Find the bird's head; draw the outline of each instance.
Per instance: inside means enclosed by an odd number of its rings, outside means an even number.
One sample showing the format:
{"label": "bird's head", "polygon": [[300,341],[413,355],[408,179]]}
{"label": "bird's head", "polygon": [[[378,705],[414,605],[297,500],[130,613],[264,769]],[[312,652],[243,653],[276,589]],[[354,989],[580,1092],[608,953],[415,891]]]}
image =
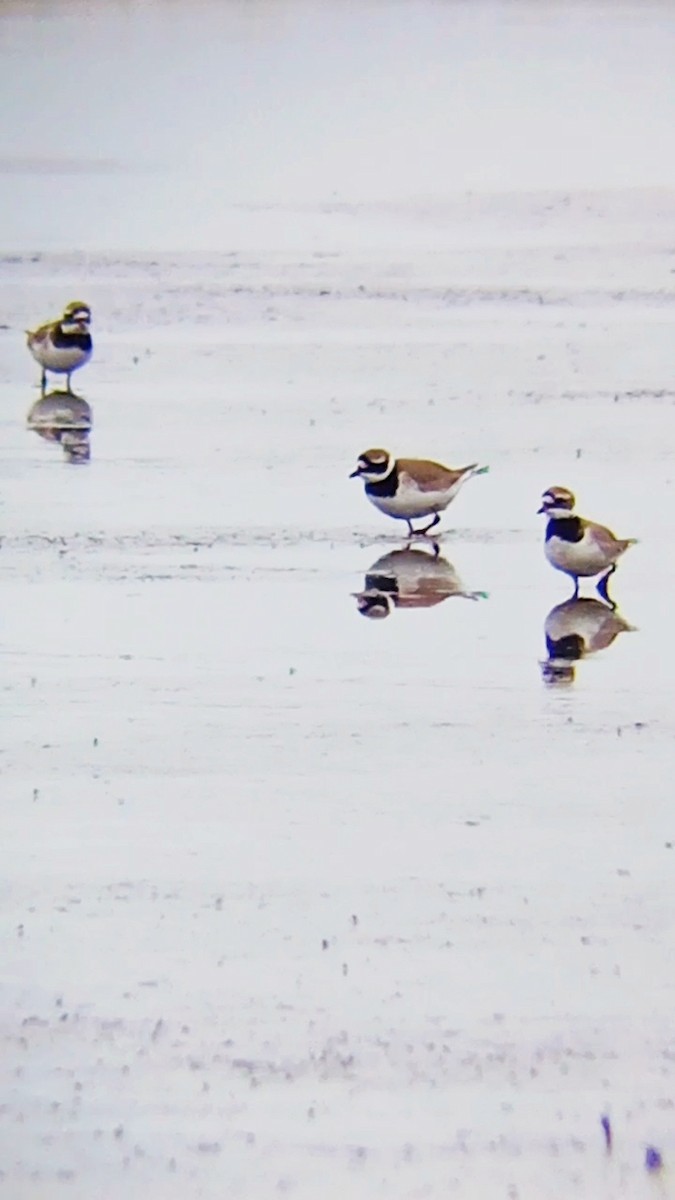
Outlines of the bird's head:
{"label": "bird's head", "polygon": [[575,496],[569,489],[559,486],[552,486],[543,493],[540,507],[538,511],[552,517],[568,515],[573,512],[575,505]]}
{"label": "bird's head", "polygon": [[351,474],[350,478],[360,477],[367,482],[375,483],[384,479],[391,473],[394,467],[394,460],[392,455],[384,449],[377,448],[367,450],[360,455],[356,468]]}

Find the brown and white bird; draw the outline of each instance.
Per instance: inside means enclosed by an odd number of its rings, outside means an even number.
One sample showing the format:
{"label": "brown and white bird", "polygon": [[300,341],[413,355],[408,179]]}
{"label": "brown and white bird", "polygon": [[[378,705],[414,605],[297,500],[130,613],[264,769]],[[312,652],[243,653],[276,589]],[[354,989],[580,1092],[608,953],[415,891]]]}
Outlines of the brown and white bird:
{"label": "brown and white bird", "polygon": [[387,617],[395,609],[425,608],[434,607],[452,596],[458,596],[473,600],[486,597],[486,593],[470,591],[465,588],[453,564],[438,554],[433,554],[423,549],[410,546],[385,554],[373,563],[366,574],[362,592],[354,593],[359,613],[372,619]]}
{"label": "brown and white bird", "polygon": [[[364,479],[366,496],[379,511],[394,518],[407,521],[410,536],[427,534],[440,523],[440,513],[446,509],[466,481],[473,476],[486,473],[489,469],[475,464],[455,470],[429,460],[404,458],[397,459],[385,449],[369,449],[360,455],[356,468],[349,477]],[[412,520],[429,516],[433,518],[424,528],[414,529]]]}
{"label": "brown and white bird", "polygon": [[93,346],[90,330],[91,312],[87,303],[75,301],[68,304],[59,319],[45,324],[32,331],[27,331],[27,344],[31,354],[42,368],[41,387],[43,394],[47,384],[47,371],[66,375],[66,388],[70,392],[70,380],[72,372],[84,366],[91,357]]}
{"label": "brown and white bird", "polygon": [[609,647],[622,632],[636,630],[610,605],[594,598],[573,598],[554,607],[546,617],[544,631],[548,658],[541,664],[544,681],[548,683],[571,683],[574,679],[575,663]]}
{"label": "brown and white bird", "polygon": [[580,578],[602,576],[595,588],[599,594],[612,605],[607,592],[608,579],[616,569],[617,561],[630,546],[636,544],[636,539],[617,539],[609,529],[597,523],[582,518],[575,514],[575,497],[569,489],[553,485],[543,493],[541,506],[538,511],[547,516],[545,539],[545,556],[553,567],[571,576],[575,581],[574,599],[578,596]]}

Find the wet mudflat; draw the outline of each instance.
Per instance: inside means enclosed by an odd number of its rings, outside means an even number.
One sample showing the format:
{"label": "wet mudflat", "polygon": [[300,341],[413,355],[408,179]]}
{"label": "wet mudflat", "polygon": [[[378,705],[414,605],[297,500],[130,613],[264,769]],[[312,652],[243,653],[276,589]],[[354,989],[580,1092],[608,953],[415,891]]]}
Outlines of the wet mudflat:
{"label": "wet mudflat", "polygon": [[[2,376],[3,934],[1,1185],[12,1198],[225,1196],[472,1197],[666,1196],[675,1155],[673,1001],[672,633],[673,225],[668,191],[612,186],[412,200],[227,208],[211,253],[166,231],[146,250],[99,242],[96,249],[20,241],[22,211],[2,269]],[[620,615],[583,611],[598,648],[564,685],[544,682],[545,630],[558,629],[569,584],[544,563],[538,497],[553,482],[575,488],[582,511],[637,539],[612,583]],[[24,428],[36,391],[20,332],[72,296],[85,295],[94,309],[95,359],[73,382],[92,407],[91,461],[69,464],[58,444]],[[443,520],[439,558],[417,543],[406,556],[395,526],[370,507],[348,472],[371,444],[492,469],[469,484]],[[382,620],[360,614],[358,596],[374,584],[394,598]],[[667,1169],[655,1179],[643,1168],[647,1145],[661,1149]],[[615,1146],[605,1153],[600,1114],[610,1113]]]}

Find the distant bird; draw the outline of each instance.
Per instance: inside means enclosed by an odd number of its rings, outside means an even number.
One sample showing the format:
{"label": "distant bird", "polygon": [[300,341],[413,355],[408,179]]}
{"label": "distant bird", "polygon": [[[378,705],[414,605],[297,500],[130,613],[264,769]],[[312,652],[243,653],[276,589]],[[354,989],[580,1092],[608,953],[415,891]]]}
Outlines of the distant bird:
{"label": "distant bird", "polygon": [[545,621],[544,632],[548,658],[541,664],[543,679],[549,683],[569,683],[573,681],[577,662],[609,647],[622,632],[635,631],[635,627],[625,620],[615,609],[612,604],[593,598],[572,598],[554,607],[548,614]]}
{"label": "distant bird", "polygon": [[90,330],[91,312],[88,305],[79,301],[68,303],[60,319],[47,323],[32,331],[27,331],[27,345],[32,355],[41,367],[41,387],[43,394],[47,385],[47,371],[66,375],[66,387],[69,392],[71,373],[86,364],[91,357],[93,346]]}
{"label": "distant bird", "polygon": [[452,563],[437,553],[432,554],[420,548],[407,547],[382,555],[366,572],[363,591],[354,594],[359,613],[372,619],[388,617],[395,608],[427,608],[435,606],[453,595],[475,600],[486,595],[482,592],[474,592],[466,590]]}
{"label": "distant bird", "polygon": [[545,542],[545,554],[551,566],[573,577],[575,585],[573,599],[579,595],[579,578],[602,576],[595,589],[613,607],[607,588],[609,578],[616,569],[617,561],[630,546],[636,544],[636,539],[619,539],[606,527],[580,517],[574,513],[575,497],[567,488],[555,486],[549,488],[543,493],[541,506],[537,512],[547,515]]}
{"label": "distant bird", "polygon": [[[489,469],[475,464],[458,469],[452,469],[429,460],[404,458],[396,459],[385,449],[370,449],[360,455],[356,468],[349,477],[364,479],[365,493],[373,505],[386,515],[407,521],[409,536],[426,535],[439,524],[441,512],[447,508],[465,482],[473,476],[486,473]],[[429,516],[433,518],[424,528],[414,529],[412,520]]]}

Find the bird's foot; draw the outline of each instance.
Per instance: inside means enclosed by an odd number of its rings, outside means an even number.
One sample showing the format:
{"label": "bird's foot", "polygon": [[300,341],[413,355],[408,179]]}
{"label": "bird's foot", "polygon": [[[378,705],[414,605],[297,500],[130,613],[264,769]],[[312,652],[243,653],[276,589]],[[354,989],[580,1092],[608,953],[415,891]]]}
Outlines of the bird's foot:
{"label": "bird's foot", "polygon": [[410,520],[407,521],[410,538],[415,537],[426,536],[439,524],[441,519],[439,514],[435,514],[431,522],[427,525],[419,529],[415,529]]}

